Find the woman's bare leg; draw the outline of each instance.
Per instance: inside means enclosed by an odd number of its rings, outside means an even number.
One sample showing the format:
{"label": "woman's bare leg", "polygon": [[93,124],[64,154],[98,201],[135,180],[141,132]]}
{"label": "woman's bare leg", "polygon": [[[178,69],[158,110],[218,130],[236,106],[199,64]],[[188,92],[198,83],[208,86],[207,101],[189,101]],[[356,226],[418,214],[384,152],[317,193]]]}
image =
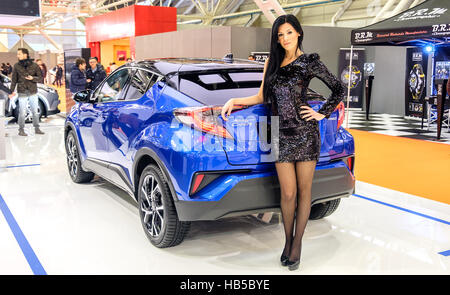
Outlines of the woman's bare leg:
{"label": "woman's bare leg", "polygon": [[275,163],[276,168],[280,185],[281,195],[281,199],[280,203],[281,207],[282,217],[285,233],[285,246],[282,254],[288,257],[291,249],[291,245],[293,238],[294,219],[296,203],[297,191],[297,183],[295,167],[295,163]]}

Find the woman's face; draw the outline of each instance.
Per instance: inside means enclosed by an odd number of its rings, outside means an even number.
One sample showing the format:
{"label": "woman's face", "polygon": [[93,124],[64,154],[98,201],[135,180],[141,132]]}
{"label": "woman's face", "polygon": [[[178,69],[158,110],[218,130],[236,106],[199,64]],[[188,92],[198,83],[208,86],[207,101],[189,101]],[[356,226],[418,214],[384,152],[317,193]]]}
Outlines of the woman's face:
{"label": "woman's face", "polygon": [[285,23],[281,25],[280,24],[278,31],[278,41],[283,48],[288,51],[294,49],[298,47],[298,37],[301,35],[294,28],[290,23]]}

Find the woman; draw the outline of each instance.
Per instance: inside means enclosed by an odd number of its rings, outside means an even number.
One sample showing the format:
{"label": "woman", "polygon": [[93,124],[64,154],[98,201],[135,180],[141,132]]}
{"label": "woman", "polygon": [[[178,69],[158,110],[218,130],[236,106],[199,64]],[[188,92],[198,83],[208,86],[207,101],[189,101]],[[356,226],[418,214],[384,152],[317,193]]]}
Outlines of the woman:
{"label": "woman", "polygon": [[41,59],[37,59],[36,62],[39,66],[40,67],[43,79],[43,83],[46,84],[47,82],[47,68],[45,64],[46,63],[43,63]]}
{"label": "woman", "polygon": [[[222,107],[222,117],[227,120],[225,114],[230,115],[235,104],[250,105],[263,103],[270,104],[273,116],[279,116],[279,139],[274,139],[279,142],[278,158],[275,164],[281,191],[281,209],[285,235],[285,245],[280,259],[283,266],[289,266],[289,270],[294,270],[298,268],[300,261],[303,233],[310,215],[311,203],[311,190],[315,167],[319,157],[321,144],[318,121],[329,117],[344,96],[345,87],[326,67],[321,61],[318,53],[306,54],[302,50],[303,31],[299,22],[294,15],[284,15],[277,18],[272,27],[270,54],[265,63],[262,83],[258,95],[241,98],[232,98]],[[317,113],[307,103],[306,93],[310,80],[316,76],[332,90],[332,94],[323,105]],[[294,235],[294,220],[296,229]]]}

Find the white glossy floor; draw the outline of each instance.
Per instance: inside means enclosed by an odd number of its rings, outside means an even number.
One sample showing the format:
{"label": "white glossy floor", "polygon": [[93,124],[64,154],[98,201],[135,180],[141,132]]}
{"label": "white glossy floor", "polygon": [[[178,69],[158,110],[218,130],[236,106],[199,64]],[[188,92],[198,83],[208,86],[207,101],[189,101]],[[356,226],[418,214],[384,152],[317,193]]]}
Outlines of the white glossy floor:
{"label": "white glossy floor", "polygon": [[[189,235],[181,245],[167,249],[157,249],[148,242],[140,224],[137,207],[126,193],[99,179],[88,185],[79,185],[72,183],[67,172],[63,139],[63,119],[54,115],[43,123],[44,136],[35,136],[31,125],[27,126],[28,137],[17,137],[17,125],[7,125],[7,163],[0,170],[0,209],[10,211],[9,218],[0,213],[0,274],[31,274],[35,273],[64,274],[282,274],[450,274],[450,222],[450,206],[445,204],[375,186],[357,181],[356,195],[342,200],[340,207],[333,215],[322,220],[309,222],[304,236],[301,267],[292,273],[281,266],[279,261],[284,239],[282,225],[276,215],[269,224],[250,216],[211,222],[193,222]],[[16,227],[11,220],[17,221]]]}

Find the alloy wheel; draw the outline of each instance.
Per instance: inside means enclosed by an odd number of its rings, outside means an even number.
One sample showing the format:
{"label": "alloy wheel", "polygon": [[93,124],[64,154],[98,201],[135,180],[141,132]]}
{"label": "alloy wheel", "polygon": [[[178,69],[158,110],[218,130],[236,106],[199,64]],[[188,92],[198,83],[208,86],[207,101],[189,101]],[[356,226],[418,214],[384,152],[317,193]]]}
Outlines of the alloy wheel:
{"label": "alloy wheel", "polygon": [[143,215],[143,222],[145,225],[146,230],[147,230],[151,237],[156,238],[160,235],[164,225],[164,211],[163,198],[160,186],[156,178],[151,175],[147,175],[144,180],[142,184],[142,190],[143,196],[140,208],[141,212]]}
{"label": "alloy wheel", "polygon": [[68,137],[67,146],[67,157],[69,169],[69,172],[72,177],[72,178],[76,178],[77,174],[78,164],[78,157],[76,144],[74,138],[71,136]]}

